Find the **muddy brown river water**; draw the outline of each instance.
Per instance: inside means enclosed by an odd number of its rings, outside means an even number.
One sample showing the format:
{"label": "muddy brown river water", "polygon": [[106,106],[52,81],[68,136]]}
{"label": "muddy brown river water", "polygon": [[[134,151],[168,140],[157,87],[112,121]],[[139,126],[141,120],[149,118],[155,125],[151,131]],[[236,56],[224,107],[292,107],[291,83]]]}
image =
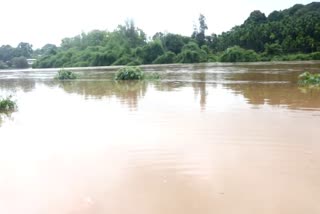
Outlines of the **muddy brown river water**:
{"label": "muddy brown river water", "polygon": [[153,66],[145,67],[146,72],[159,72],[163,78],[159,81],[112,82],[114,68],[75,70],[82,77],[74,81],[59,82],[52,79],[57,70],[0,71],[0,96],[13,95],[19,106],[17,111],[7,115],[0,114],[0,214],[197,214],[320,214],[320,89],[298,87],[297,76],[304,71],[320,72],[320,62],[293,62],[289,63],[220,64]]}

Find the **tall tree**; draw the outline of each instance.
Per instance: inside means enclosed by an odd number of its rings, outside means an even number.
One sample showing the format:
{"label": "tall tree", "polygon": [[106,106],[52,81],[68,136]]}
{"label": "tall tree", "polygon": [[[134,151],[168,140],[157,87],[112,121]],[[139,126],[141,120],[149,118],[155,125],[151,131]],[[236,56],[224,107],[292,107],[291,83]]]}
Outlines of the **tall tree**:
{"label": "tall tree", "polygon": [[198,30],[196,26],[194,26],[194,31],[192,37],[196,40],[199,45],[200,46],[204,45],[206,42],[205,32],[208,28],[206,23],[206,19],[204,15],[202,14],[200,14],[199,17],[198,21],[199,21],[199,28]]}
{"label": "tall tree", "polygon": [[30,58],[33,52],[32,45],[28,43],[22,42],[20,42],[17,47],[16,50],[16,55],[19,56],[23,56],[27,58]]}

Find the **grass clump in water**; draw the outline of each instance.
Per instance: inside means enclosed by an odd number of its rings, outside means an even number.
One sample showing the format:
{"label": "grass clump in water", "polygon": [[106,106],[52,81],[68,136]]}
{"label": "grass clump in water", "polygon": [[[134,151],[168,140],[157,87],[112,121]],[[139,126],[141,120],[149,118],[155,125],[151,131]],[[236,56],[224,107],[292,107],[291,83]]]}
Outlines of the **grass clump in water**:
{"label": "grass clump in water", "polygon": [[115,80],[143,80],[145,77],[145,75],[143,71],[138,67],[131,66],[127,66],[127,67],[120,68],[116,73],[115,76]]}
{"label": "grass clump in water", "polygon": [[4,112],[13,111],[17,108],[17,106],[16,102],[12,100],[12,96],[10,96],[6,98],[0,98],[0,112]]}
{"label": "grass clump in water", "polygon": [[55,79],[62,80],[70,80],[75,79],[77,78],[76,74],[73,73],[73,72],[62,69],[60,70],[59,70],[57,75],[56,75]]}
{"label": "grass clump in water", "polygon": [[300,75],[299,74],[299,79],[298,83],[301,85],[308,86],[320,86],[320,74],[312,74],[308,72],[305,72]]}
{"label": "grass clump in water", "polygon": [[115,80],[156,80],[160,79],[160,75],[158,73],[154,73],[146,74],[140,69],[142,68],[132,66],[129,66],[121,68],[116,72],[115,76]]}

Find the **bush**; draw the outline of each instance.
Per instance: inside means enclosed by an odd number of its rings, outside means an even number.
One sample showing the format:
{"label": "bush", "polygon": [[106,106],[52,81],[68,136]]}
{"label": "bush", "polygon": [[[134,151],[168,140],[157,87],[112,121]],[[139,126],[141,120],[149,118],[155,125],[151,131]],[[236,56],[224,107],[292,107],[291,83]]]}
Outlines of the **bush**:
{"label": "bush", "polygon": [[69,71],[67,71],[62,69],[60,70],[59,70],[57,75],[56,75],[55,79],[62,80],[67,80],[76,79],[77,77],[73,72]]}
{"label": "bush", "polygon": [[16,102],[12,100],[12,96],[9,96],[9,97],[2,99],[4,98],[0,98],[0,112],[14,111],[17,107]]}
{"label": "bush", "polygon": [[133,59],[132,61],[125,65],[130,66],[137,66],[142,64],[141,60],[137,58],[138,59]]}
{"label": "bush", "polygon": [[265,46],[265,53],[268,55],[281,55],[283,52],[281,45],[277,43],[269,44],[267,43]]}
{"label": "bush", "polygon": [[193,42],[189,42],[189,43],[183,46],[182,51],[181,53],[177,55],[177,58],[178,62],[183,63],[195,63],[206,62],[208,61],[208,57],[206,52],[203,50],[201,50],[197,44]]}
{"label": "bush", "polygon": [[145,78],[144,72],[138,67],[127,66],[127,67],[120,68],[116,73],[115,76],[115,80],[141,80]]}
{"label": "bush", "polygon": [[259,60],[256,52],[252,50],[246,50],[238,46],[234,46],[234,47],[229,48],[225,51],[221,57],[221,62],[255,62]]}
{"label": "bush", "polygon": [[307,54],[295,54],[293,55],[289,55],[287,60],[290,61],[296,61],[298,60],[301,61],[299,60],[303,61],[307,60],[311,60],[311,55]]}
{"label": "bush", "polygon": [[155,42],[150,42],[142,48],[142,54],[143,64],[150,64],[160,56],[164,54],[164,51],[162,45],[160,41],[153,41]]}
{"label": "bush", "polygon": [[131,61],[132,63],[132,61],[131,57],[127,55],[123,55],[123,56],[116,60],[112,65],[126,65],[130,63]]}
{"label": "bush", "polygon": [[310,55],[313,61],[314,60],[320,60],[320,52],[313,52],[315,53],[311,53]]}
{"label": "bush", "polygon": [[217,62],[219,57],[217,55],[209,54],[208,57],[208,62]]}
{"label": "bush", "polygon": [[305,72],[300,75],[299,74],[299,79],[298,83],[301,85],[313,85],[320,86],[320,74],[312,74],[308,72]]}
{"label": "bush", "polygon": [[175,61],[175,57],[176,57],[175,53],[174,53],[170,51],[169,51],[164,54],[160,56],[152,62],[154,63],[152,64],[167,64],[174,63]]}

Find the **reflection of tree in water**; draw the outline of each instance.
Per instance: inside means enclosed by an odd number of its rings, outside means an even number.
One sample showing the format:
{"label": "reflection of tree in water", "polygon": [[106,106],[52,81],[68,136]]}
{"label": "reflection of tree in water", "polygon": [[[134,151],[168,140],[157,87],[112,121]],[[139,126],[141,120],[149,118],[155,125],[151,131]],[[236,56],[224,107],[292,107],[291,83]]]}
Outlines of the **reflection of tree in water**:
{"label": "reflection of tree in water", "polygon": [[193,86],[195,96],[198,96],[200,93],[200,105],[202,110],[206,110],[205,109],[207,99],[206,96],[207,96],[206,85],[206,73],[204,72],[202,73],[194,73],[192,76],[194,82],[192,82],[192,88]]}
{"label": "reflection of tree in water", "polygon": [[316,89],[305,89],[301,90],[297,85],[293,84],[231,84],[226,86],[228,88],[233,90],[237,93],[242,94],[246,98],[247,98],[249,103],[255,105],[261,105],[265,104],[274,105],[283,105],[293,109],[310,108],[320,108],[320,91]]}
{"label": "reflection of tree in water", "polygon": [[189,83],[177,81],[173,81],[169,82],[155,82],[155,88],[159,91],[165,91],[167,92],[174,91],[179,88],[186,87],[190,84]]}
{"label": "reflection of tree in water", "polygon": [[25,92],[29,92],[34,89],[36,84],[36,80],[34,79],[1,79],[0,82],[0,89],[6,91],[15,91],[20,89]]}
{"label": "reflection of tree in water", "polygon": [[144,97],[147,90],[148,84],[144,81],[123,81],[119,82],[109,81],[70,81],[65,82],[59,82],[59,86],[69,93],[75,93],[83,95],[87,98],[91,97],[100,99],[102,98],[115,96],[122,102],[126,104],[131,108],[137,108],[138,102],[140,98]]}

